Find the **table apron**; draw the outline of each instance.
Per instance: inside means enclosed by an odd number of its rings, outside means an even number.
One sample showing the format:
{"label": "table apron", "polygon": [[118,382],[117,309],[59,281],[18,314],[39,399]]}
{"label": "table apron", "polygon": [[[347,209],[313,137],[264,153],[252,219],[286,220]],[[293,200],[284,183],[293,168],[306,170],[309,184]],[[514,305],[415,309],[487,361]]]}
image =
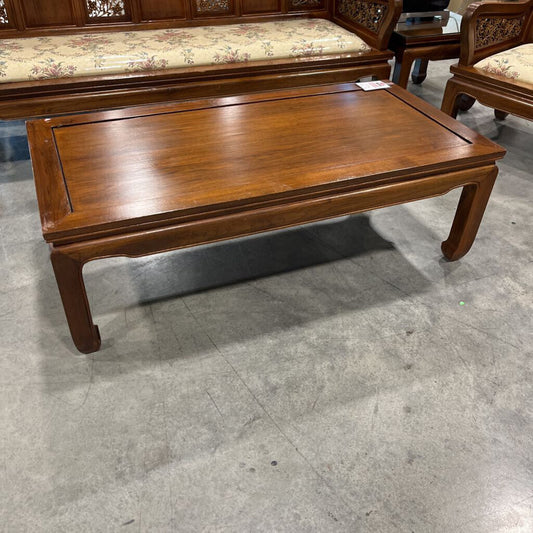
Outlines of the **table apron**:
{"label": "table apron", "polygon": [[455,59],[459,57],[460,49],[460,43],[450,43],[448,44],[431,45],[411,46],[400,46],[394,50],[396,59],[401,61],[408,56],[412,59],[423,58],[430,60]]}
{"label": "table apron", "polygon": [[442,195],[456,188],[468,185],[481,183],[496,167],[494,163],[480,167],[381,185],[372,185],[352,191],[332,193],[330,195],[278,205],[271,205],[246,211],[197,220],[138,232],[107,236],[75,243],[52,245],[53,252],[67,255],[79,263],[85,263],[92,260],[116,256],[138,257],[158,253],[245,236],[267,231],[271,231],[318,221]]}

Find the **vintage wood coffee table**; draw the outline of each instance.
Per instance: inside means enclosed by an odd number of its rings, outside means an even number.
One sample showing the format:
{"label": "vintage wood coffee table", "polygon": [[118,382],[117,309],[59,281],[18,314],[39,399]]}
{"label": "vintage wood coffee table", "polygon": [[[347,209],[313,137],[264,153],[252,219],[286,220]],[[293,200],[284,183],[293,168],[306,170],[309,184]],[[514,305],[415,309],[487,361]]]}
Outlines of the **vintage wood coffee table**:
{"label": "vintage wood coffee table", "polygon": [[458,259],[470,250],[498,171],[494,161],[504,156],[503,149],[395,85],[386,90],[363,92],[353,84],[345,84],[145,107],[32,121],[27,126],[44,238],[51,246],[51,259],[74,344],[82,352],[89,353],[100,349],[99,329],[93,323],[82,275],[82,265],[91,260],[112,256],[140,256],[267,231],[444,194],[457,187],[464,187],[448,239],[442,245],[443,254],[450,260]]}

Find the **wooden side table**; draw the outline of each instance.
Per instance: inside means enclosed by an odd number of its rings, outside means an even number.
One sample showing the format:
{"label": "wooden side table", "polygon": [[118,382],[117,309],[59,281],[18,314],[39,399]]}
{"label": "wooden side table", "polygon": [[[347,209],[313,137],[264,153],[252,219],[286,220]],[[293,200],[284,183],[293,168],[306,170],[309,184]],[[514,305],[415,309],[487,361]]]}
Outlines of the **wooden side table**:
{"label": "wooden side table", "polygon": [[449,19],[445,25],[431,24],[426,23],[398,24],[390,39],[389,48],[395,53],[395,63],[392,81],[406,89],[412,64],[416,61],[412,76],[413,83],[418,84],[422,83],[426,77],[427,69],[429,60],[437,60],[458,58],[460,51],[460,37],[461,15],[449,11]]}

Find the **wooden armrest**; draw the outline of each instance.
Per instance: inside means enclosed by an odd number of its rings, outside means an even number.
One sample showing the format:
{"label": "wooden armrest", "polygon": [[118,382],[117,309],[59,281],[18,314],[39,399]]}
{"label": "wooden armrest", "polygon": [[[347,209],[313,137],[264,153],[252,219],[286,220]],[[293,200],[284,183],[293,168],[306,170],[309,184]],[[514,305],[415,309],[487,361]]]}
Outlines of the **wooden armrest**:
{"label": "wooden armrest", "polygon": [[393,30],[401,14],[402,8],[402,0],[334,0],[333,13],[333,20],[338,24],[355,33],[371,46],[380,50],[387,49],[389,40]]}
{"label": "wooden armrest", "polygon": [[531,41],[533,26],[533,0],[523,0],[521,1],[505,1],[474,3],[468,7],[462,20],[461,29],[461,50],[459,64],[466,66],[471,65],[486,57],[526,42]]}

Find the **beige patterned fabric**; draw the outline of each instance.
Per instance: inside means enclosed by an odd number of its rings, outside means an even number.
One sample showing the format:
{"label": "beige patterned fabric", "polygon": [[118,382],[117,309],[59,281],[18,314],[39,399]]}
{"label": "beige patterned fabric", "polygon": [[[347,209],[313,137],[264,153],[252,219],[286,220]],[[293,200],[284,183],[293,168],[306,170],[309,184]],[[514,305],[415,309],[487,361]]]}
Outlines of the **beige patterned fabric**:
{"label": "beige patterned fabric", "polygon": [[533,84],[533,43],[528,43],[488,57],[475,64],[474,67],[489,73],[498,75],[524,83]]}
{"label": "beige patterned fabric", "polygon": [[324,19],[297,19],[262,23],[225,25],[175,29],[100,33],[0,40],[0,82],[11,82],[41,79],[103,75],[128,72],[135,72],[276,59],[283,58],[320,56],[330,54],[365,52],[370,49],[367,44],[354,34]]}

